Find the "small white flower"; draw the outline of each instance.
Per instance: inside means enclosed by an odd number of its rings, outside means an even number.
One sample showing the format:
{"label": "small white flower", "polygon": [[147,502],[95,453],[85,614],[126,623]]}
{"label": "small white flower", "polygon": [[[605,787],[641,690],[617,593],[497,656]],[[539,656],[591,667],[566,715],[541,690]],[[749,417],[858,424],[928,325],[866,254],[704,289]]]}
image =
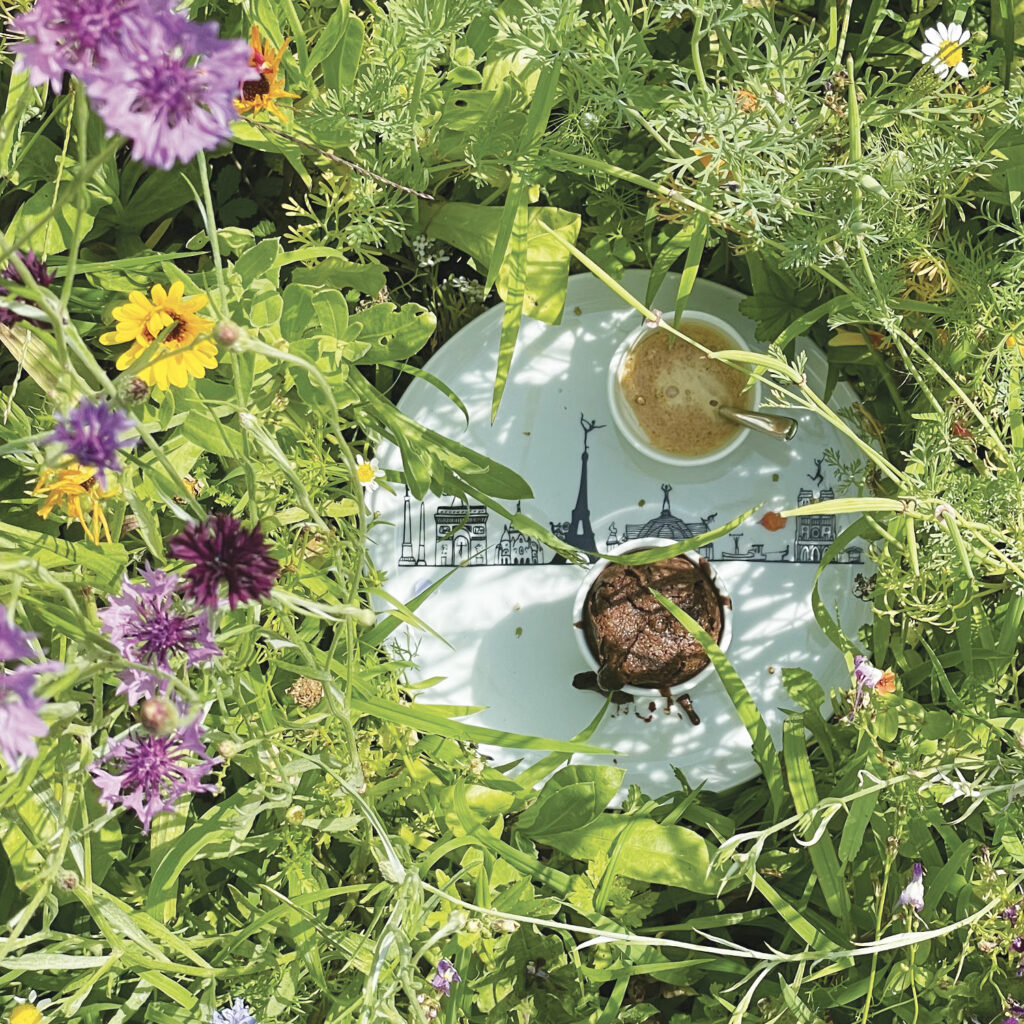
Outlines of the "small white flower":
{"label": "small white flower", "polygon": [[371,493],[377,490],[379,486],[377,480],[383,478],[385,474],[379,467],[377,457],[367,461],[360,455],[356,455],[357,479],[367,492]]}
{"label": "small white flower", "polygon": [[951,71],[955,71],[961,78],[969,75],[969,69],[963,58],[963,45],[970,37],[970,33],[959,24],[951,23],[947,26],[940,21],[936,26],[926,30],[925,35],[926,42],[922,46],[922,63],[931,66],[938,77],[943,80],[947,78]]}

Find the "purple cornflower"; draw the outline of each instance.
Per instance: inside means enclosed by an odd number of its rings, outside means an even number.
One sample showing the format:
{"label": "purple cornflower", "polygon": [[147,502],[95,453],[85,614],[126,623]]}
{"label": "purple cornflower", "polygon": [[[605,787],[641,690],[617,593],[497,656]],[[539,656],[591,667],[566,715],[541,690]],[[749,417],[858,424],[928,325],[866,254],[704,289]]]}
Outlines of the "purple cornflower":
{"label": "purple cornflower", "polygon": [[[171,657],[184,655],[186,667],[207,661],[222,653],[215,643],[205,614],[187,610],[175,596],[180,581],[176,574],[146,568],[140,571],[145,584],[130,584],[125,577],[121,597],[111,597],[109,605],[98,613],[106,633],[124,659],[169,673]],[[120,674],[121,684],[116,692],[126,694],[129,704],[154,696],[159,689],[167,690],[167,683],[154,672],[139,668],[127,668]]]}
{"label": "purple cornflower", "polygon": [[[45,264],[32,250],[16,253],[31,277],[41,286],[47,287],[56,279],[48,271]],[[0,274],[0,279],[4,279],[23,286],[24,281],[18,268],[12,260]],[[25,318],[12,310],[0,305],[0,322],[9,326],[19,322]],[[9,296],[10,292],[8,288],[0,285],[0,296]]]}
{"label": "purple cornflower", "polygon": [[441,959],[438,963],[434,975],[430,980],[430,984],[439,992],[447,996],[450,995],[450,985],[462,980],[453,964],[447,959]]}
{"label": "purple cornflower", "polygon": [[249,61],[251,49],[242,39],[220,40],[217,22],[193,23],[182,14],[163,12],[148,20],[146,45],[128,59],[113,64],[89,82],[89,96],[106,125],[108,136],[118,132],[131,140],[133,159],[169,171],[177,160],[187,164],[200,150],[211,149],[230,137],[230,123],[239,117],[233,103],[242,82],[262,77]]}
{"label": "purple cornflower", "polygon": [[201,604],[216,608],[220,583],[226,583],[228,601],[232,611],[240,603],[266,597],[270,592],[279,570],[279,562],[270,555],[259,526],[247,531],[229,514],[220,514],[200,524],[191,524],[167,543],[168,551],[176,557],[196,564],[185,572],[184,594]]}
{"label": "purple cornflower", "polygon": [[[210,793],[216,790],[216,784],[200,780],[223,759],[210,757],[201,741],[203,712],[197,717],[167,736],[136,733],[113,744],[107,753],[98,758],[89,769],[100,792],[100,800],[109,811],[118,805],[134,810],[140,820],[144,834],[148,834],[154,815],[166,811],[172,811],[179,798],[188,793]],[[119,768],[116,774],[104,769],[108,764]],[[198,763],[187,763],[198,758]]]}
{"label": "purple cornflower", "polygon": [[86,82],[94,75],[105,72],[112,64],[125,59],[138,60],[141,55],[148,26],[159,10],[170,10],[167,0],[38,0],[34,7],[13,19],[10,29],[27,37],[24,41],[14,43],[11,48],[18,56],[15,72],[28,70],[33,87],[48,81],[55,92],[60,92],[63,75],[70,72]]}
{"label": "purple cornflower", "polygon": [[36,635],[27,633],[14,623],[13,619],[7,614],[1,614],[0,619],[0,661],[25,659],[33,657],[34,653],[28,641]]}
{"label": "purple cornflower", "polygon": [[258,1024],[246,1003],[240,998],[236,998],[231,1006],[213,1013],[211,1024]]}
{"label": "purple cornflower", "polygon": [[911,879],[901,893],[898,900],[898,906],[909,906],[920,913],[924,907],[924,891],[923,878],[924,870],[920,862],[915,862],[912,869]]}
{"label": "purple cornflower", "polygon": [[48,727],[39,716],[39,710],[46,702],[35,694],[36,678],[39,673],[60,670],[62,664],[55,662],[47,662],[39,664],[23,665],[10,671],[0,672],[0,755],[11,770],[16,768],[21,756],[34,756],[37,751],[36,739],[48,734]]}
{"label": "purple cornflower", "polygon": [[117,450],[135,446],[136,439],[124,440],[120,435],[132,429],[134,422],[126,413],[103,402],[93,402],[84,397],[76,407],[66,414],[55,416],[57,427],[49,437],[49,441],[63,444],[66,452],[79,464],[97,469],[96,480],[102,488],[106,488],[106,471],[120,472],[122,467]]}

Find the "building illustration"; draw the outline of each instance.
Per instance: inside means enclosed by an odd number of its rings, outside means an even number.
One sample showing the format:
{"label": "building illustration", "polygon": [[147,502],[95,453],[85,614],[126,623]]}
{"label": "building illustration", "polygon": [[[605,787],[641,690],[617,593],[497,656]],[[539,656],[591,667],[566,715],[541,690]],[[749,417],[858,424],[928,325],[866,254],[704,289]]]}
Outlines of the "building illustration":
{"label": "building illustration", "polygon": [[[549,560],[547,547],[506,521],[497,540],[488,542],[489,508],[456,497],[442,498],[432,514],[434,523],[432,561],[427,560],[427,524],[430,517],[424,501],[414,510],[407,487],[404,498],[399,566],[518,566],[565,563],[565,557],[556,553]],[[742,529],[716,541],[703,544],[697,552],[709,561],[819,564],[840,533],[836,514],[810,512],[794,518],[791,539],[762,523],[746,523]],[[698,537],[712,530],[718,511],[691,517],[674,513],[670,498],[672,484],[661,483],[662,502],[659,514],[640,523],[609,523],[603,549],[612,555],[622,542],[647,538],[680,541]],[[602,426],[580,414],[583,438],[576,502],[568,521],[550,524],[552,532],[562,540],[592,553],[599,550],[591,521],[588,488],[589,434]],[[804,508],[835,499],[834,489],[826,483],[822,469],[823,459],[815,459],[816,474],[806,474],[821,490],[801,486],[796,496],[797,507]],[[863,564],[865,554],[860,546],[850,545],[832,558],[832,564]],[[780,527],[787,523],[775,513],[774,518]]]}
{"label": "building illustration", "polygon": [[[525,535],[519,530],[510,524],[505,524],[496,546],[496,564],[503,565],[533,565],[541,563],[543,546],[536,540]],[[521,502],[517,502],[516,514],[521,513]]]}
{"label": "building illustration", "polygon": [[[838,536],[836,514],[809,514],[793,518],[795,534],[792,542],[766,550],[767,541],[750,540],[741,545],[745,533],[729,533],[731,545],[719,542],[721,546],[717,550],[714,543],[703,545],[698,552],[710,561],[786,562],[819,565],[825,553]],[[663,499],[661,514],[645,523],[628,523],[620,536],[616,524],[611,524],[606,544],[610,553],[622,541],[648,537],[683,540],[698,536],[710,530],[717,513],[702,516],[697,522],[686,521],[672,513],[669,500],[670,484],[661,484]],[[798,492],[797,504],[800,508],[835,499],[832,487],[824,487],[817,493],[803,486]],[[862,564],[864,550],[851,544],[832,559],[833,564]],[[822,482],[821,460],[815,459],[817,474],[811,479]]]}
{"label": "building illustration", "polygon": [[[712,528],[710,524],[717,517],[715,512],[697,522],[687,522],[672,513],[669,496],[672,489],[670,484],[665,483],[660,486],[663,493],[662,509],[659,515],[643,524],[627,524],[621,538],[617,535],[616,526],[612,524],[607,542],[609,550],[622,541],[646,538],[662,538],[676,540],[683,540],[699,536]],[[709,560],[714,560],[714,544],[710,543],[699,548],[699,553]]]}
{"label": "building illustration", "polygon": [[435,532],[435,565],[487,565],[487,533],[488,509],[482,505],[471,505],[453,498],[451,504],[439,506],[434,512]]}

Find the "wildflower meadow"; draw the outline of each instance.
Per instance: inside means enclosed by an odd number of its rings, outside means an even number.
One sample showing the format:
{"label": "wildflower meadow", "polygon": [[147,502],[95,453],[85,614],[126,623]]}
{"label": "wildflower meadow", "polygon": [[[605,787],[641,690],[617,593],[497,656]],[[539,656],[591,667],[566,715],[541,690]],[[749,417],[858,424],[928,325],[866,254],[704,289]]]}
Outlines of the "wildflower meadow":
{"label": "wildflower meadow", "polygon": [[[0,1015],[11,1024],[424,1024],[869,1024],[1024,1023],[1024,72],[1024,2],[1010,0],[0,0]],[[742,371],[741,415],[769,416],[720,462],[651,460],[615,421],[611,353],[630,330],[685,335],[686,313],[716,313],[740,340],[701,357]],[[605,564],[638,583],[627,626],[613,606],[600,626],[585,588],[573,622],[572,587]],[[635,665],[679,635],[689,645],[653,683]],[[656,561],[683,575],[668,599],[642,574]],[[678,596],[700,585],[715,610],[705,621]]]}

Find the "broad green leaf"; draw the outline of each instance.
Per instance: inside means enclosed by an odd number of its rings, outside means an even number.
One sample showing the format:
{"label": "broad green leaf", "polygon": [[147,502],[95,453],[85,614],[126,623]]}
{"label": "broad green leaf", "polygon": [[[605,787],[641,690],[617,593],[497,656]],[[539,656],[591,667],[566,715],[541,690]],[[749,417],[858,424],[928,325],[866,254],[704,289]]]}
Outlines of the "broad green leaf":
{"label": "broad green leaf", "polygon": [[416,303],[405,303],[398,309],[392,302],[374,304],[351,318],[351,326],[359,331],[354,341],[348,345],[347,352],[352,361],[358,365],[369,365],[392,360],[403,360],[419,351],[435,331],[437,321],[433,313]]}
{"label": "broad green leaf", "polygon": [[570,832],[562,832],[544,839],[544,843],[569,856],[583,860],[598,860],[605,857],[624,831],[629,830],[622,842],[618,868],[619,874],[640,881],[677,887],[698,893],[717,892],[718,881],[708,875],[710,861],[706,841],[694,831],[677,825],[661,825],[651,819],[604,814],[586,827]]}
{"label": "broad green leaf", "polygon": [[516,825],[517,829],[533,838],[543,842],[551,835],[576,830],[590,823],[605,810],[618,791],[625,771],[617,767],[581,765],[562,768],[548,780],[535,802],[520,815]]}
{"label": "broad green leaf", "polygon": [[[524,289],[523,314],[547,323],[558,323],[564,306],[570,262],[570,252],[558,239],[573,244],[579,232],[581,220],[578,214],[551,207],[532,207],[527,210],[525,284]],[[482,267],[489,267],[503,211],[474,204],[453,202],[441,204],[426,203],[423,218],[426,235],[446,241],[470,255]],[[500,297],[507,298],[512,282],[512,271],[505,260],[496,278],[496,286]]]}

